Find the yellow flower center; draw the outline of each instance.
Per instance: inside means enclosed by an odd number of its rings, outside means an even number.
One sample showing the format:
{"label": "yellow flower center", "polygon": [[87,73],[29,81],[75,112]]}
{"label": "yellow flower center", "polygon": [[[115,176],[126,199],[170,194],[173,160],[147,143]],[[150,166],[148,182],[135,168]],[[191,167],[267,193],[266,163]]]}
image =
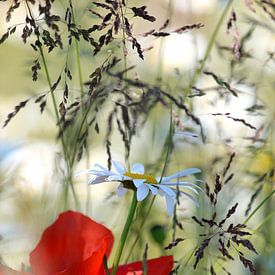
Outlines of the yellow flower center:
{"label": "yellow flower center", "polygon": [[146,182],[153,184],[157,184],[157,180],[152,175],[146,174],[142,174],[127,172],[126,173],[125,171],[124,176],[131,177],[133,179],[142,179],[146,180]]}

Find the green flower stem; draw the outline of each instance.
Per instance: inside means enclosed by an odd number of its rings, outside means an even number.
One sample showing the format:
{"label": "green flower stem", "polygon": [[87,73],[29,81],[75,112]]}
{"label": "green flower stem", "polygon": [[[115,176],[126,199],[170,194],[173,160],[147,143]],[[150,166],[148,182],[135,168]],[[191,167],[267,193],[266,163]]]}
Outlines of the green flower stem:
{"label": "green flower stem", "polygon": [[135,247],[137,243],[140,238],[142,231],[143,228],[150,213],[153,205],[156,198],[155,195],[152,199],[148,209],[144,217],[144,221],[139,228],[139,230],[140,234],[137,235],[130,249],[129,248],[129,253],[125,261],[125,263],[128,263],[129,260],[131,255],[134,250]]}
{"label": "green flower stem", "polygon": [[221,15],[217,24],[212,34],[209,42],[204,56],[198,67],[195,71],[191,80],[189,84],[187,92],[185,96],[189,96],[187,95],[192,91],[192,87],[193,87],[204,68],[206,62],[209,56],[214,44],[218,33],[220,29],[225,17],[229,10],[234,0],[229,0],[227,3],[227,4],[223,11],[222,15]]}
{"label": "green flower stem", "polygon": [[261,202],[254,210],[247,218],[243,223],[246,224],[263,205],[272,197],[275,192],[275,190],[274,190],[266,196]]}
{"label": "green flower stem", "polygon": [[[173,148],[172,147],[173,130],[172,111],[172,107],[171,105],[170,112],[170,120],[169,131],[167,135],[165,144],[166,146],[166,151],[164,165],[162,169],[161,177],[159,181],[160,182],[161,182],[167,167],[167,165],[169,161],[169,156]],[[139,230],[141,232],[149,215],[151,211],[156,198],[156,196],[155,195],[152,199],[148,209],[143,219],[144,221],[141,226]],[[139,234],[134,241],[129,251],[129,253],[126,259],[126,263],[128,262],[131,255],[141,235],[142,234]],[[165,153],[164,150],[163,153]]]}
{"label": "green flower stem", "polygon": [[123,250],[127,237],[128,233],[132,223],[137,206],[138,200],[137,202],[136,194],[136,190],[133,194],[132,202],[130,208],[126,222],[124,226],[123,232],[122,232],[119,245],[116,251],[116,252],[113,264],[112,269],[111,275],[115,275],[117,271],[118,267],[122,254]]}

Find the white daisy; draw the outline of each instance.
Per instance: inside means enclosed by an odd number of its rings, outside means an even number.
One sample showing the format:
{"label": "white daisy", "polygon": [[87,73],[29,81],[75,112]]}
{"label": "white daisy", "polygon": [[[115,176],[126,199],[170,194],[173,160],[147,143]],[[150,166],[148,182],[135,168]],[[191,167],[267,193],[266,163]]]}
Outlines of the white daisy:
{"label": "white daisy", "polygon": [[88,174],[93,174],[93,177],[89,180],[88,184],[97,184],[105,182],[112,182],[117,181],[121,182],[117,189],[117,194],[120,198],[121,197],[126,193],[129,188],[125,188],[125,181],[133,181],[133,179],[132,178],[127,176],[127,173],[139,174],[143,174],[144,173],[144,169],[143,165],[139,164],[134,164],[131,170],[131,172],[127,172],[126,168],[119,162],[117,161],[112,161],[113,167],[115,168],[116,172],[111,171],[107,168],[99,164],[95,164],[95,166],[91,169],[81,172],[77,175],[89,173]]}
{"label": "white daisy", "polygon": [[[117,189],[118,196],[122,196],[126,193],[127,189],[133,189],[131,182],[133,183],[137,191],[137,200],[142,201],[148,196],[151,190],[152,195],[156,195],[158,194],[165,197],[168,213],[170,216],[173,212],[177,197],[177,191],[175,187],[180,186],[178,187],[188,189],[198,194],[197,189],[202,189],[195,184],[188,181],[180,181],[179,179],[201,172],[198,168],[191,168],[182,170],[173,174],[173,175],[165,177],[155,177],[149,174],[145,174],[145,170],[143,165],[139,163],[133,165],[130,172],[120,163],[116,161],[111,161],[116,171],[116,172],[111,171],[97,163],[92,169],[83,172],[80,174],[86,173],[94,175],[89,181],[89,184],[96,184],[104,182],[118,181],[121,182]],[[191,195],[185,192],[180,189],[180,193],[191,199],[197,204],[197,200]]]}

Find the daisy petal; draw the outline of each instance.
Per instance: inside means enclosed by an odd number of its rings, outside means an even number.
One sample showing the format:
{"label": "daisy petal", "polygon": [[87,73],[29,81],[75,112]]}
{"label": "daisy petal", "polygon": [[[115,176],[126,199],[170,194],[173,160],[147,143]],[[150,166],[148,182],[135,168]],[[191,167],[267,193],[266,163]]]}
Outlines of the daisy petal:
{"label": "daisy petal", "polygon": [[185,169],[175,173],[170,176],[166,177],[164,177],[162,178],[162,182],[170,181],[172,179],[177,179],[183,177],[185,177],[189,175],[201,172],[201,170],[197,168],[187,168],[189,169]]}
{"label": "daisy petal", "polygon": [[184,131],[179,131],[175,132],[175,136],[176,135],[180,137],[184,137],[191,138],[195,139],[198,138],[198,135],[192,132]]}
{"label": "daisy petal", "polygon": [[140,201],[144,200],[147,196],[149,192],[149,189],[147,185],[145,184],[141,185],[141,186],[137,188],[137,200]]}
{"label": "daisy petal", "polygon": [[160,196],[164,196],[165,194],[165,192],[161,189],[159,189],[158,192]]}
{"label": "daisy petal", "polygon": [[146,185],[148,186],[153,195],[157,195],[158,193],[158,188],[157,188],[150,184]]}
{"label": "daisy petal", "polygon": [[180,187],[191,190],[192,191],[196,194],[199,195],[198,191],[193,187],[188,185],[183,185],[185,186],[181,185],[180,186]]}
{"label": "daisy petal", "polygon": [[123,197],[127,191],[127,189],[122,186],[124,185],[120,184],[118,187],[116,192],[118,197]]}
{"label": "daisy petal", "polygon": [[181,181],[177,182],[166,182],[162,183],[163,185],[170,186],[176,186],[178,185],[179,187],[183,187],[183,188],[187,186],[190,186],[197,189],[201,191],[204,191],[201,187],[193,183],[186,181]]}
{"label": "daisy petal", "polygon": [[176,197],[176,193],[170,188],[169,187],[158,184],[159,188],[164,192],[164,196],[166,194],[174,198]]}
{"label": "daisy petal", "polygon": [[89,174],[90,174],[98,176],[106,175],[107,176],[110,174],[105,172],[105,171],[94,170],[90,170],[86,173]]}
{"label": "daisy petal", "polygon": [[126,171],[125,167],[119,162],[117,161],[112,161],[112,163],[116,170],[120,175],[123,175]]}
{"label": "daisy petal", "polygon": [[134,164],[131,170],[132,173],[144,174],[144,172],[145,170],[143,165],[139,163],[135,163],[137,164]]}
{"label": "daisy petal", "polygon": [[133,179],[133,182],[136,188],[138,188],[144,183],[144,179]]}
{"label": "daisy petal", "polygon": [[174,210],[175,202],[175,198],[170,196],[166,194],[165,195],[167,210],[168,215],[171,216],[173,214]]}
{"label": "daisy petal", "polygon": [[193,201],[196,205],[197,206],[199,206],[199,204],[198,200],[197,200],[191,195],[183,191],[179,192],[182,194],[183,194]]}
{"label": "daisy petal", "polygon": [[77,177],[84,174],[89,174],[89,170],[90,172],[89,168],[88,170],[83,170],[79,172],[78,172],[73,176],[76,177]]}
{"label": "daisy petal", "polygon": [[109,181],[107,180],[109,179],[105,176],[95,176],[91,178],[88,182],[88,184],[97,184],[105,182]]}
{"label": "daisy petal", "polygon": [[108,177],[108,180],[111,181],[119,181],[123,179],[123,176],[119,175],[112,175]]}

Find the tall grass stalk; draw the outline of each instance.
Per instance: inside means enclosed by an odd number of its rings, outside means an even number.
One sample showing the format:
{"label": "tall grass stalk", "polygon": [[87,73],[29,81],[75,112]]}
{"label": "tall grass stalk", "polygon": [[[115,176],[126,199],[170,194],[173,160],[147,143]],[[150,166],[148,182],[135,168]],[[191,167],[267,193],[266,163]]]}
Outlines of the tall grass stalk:
{"label": "tall grass stalk", "polygon": [[228,12],[234,1],[235,0],[229,0],[226,5],[218,21],[212,34],[208,43],[206,51],[203,58],[197,68],[196,68],[194,73],[189,83],[188,87],[187,92],[185,95],[186,98],[191,92],[192,90],[192,88],[195,84],[198,78],[201,74],[205,66],[206,62],[208,59],[212,49],[214,45],[218,34],[221,27],[224,22],[226,16]]}
{"label": "tall grass stalk", "polygon": [[[68,187],[70,186],[76,206],[77,210],[80,207],[76,192],[73,184],[72,177],[72,164],[68,155],[66,148],[65,140],[63,135],[61,135],[61,140],[64,156],[67,166],[68,173],[65,186],[65,201],[64,205],[65,210],[67,208],[68,194]],[[38,34],[35,35],[40,43],[39,46],[38,46],[46,76],[46,77],[50,92],[56,118],[57,125],[60,125],[60,119],[58,110],[57,103],[52,86],[52,83],[50,75],[45,56],[43,49],[42,44],[40,41],[40,38]],[[34,20],[28,1],[26,1],[26,5],[29,12],[30,17]]]}

